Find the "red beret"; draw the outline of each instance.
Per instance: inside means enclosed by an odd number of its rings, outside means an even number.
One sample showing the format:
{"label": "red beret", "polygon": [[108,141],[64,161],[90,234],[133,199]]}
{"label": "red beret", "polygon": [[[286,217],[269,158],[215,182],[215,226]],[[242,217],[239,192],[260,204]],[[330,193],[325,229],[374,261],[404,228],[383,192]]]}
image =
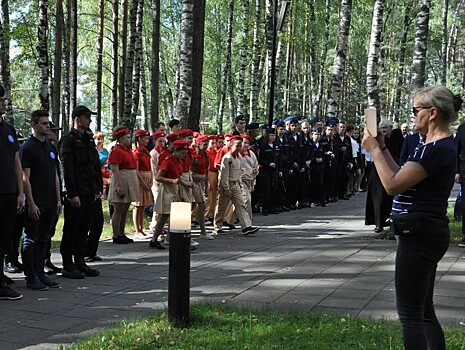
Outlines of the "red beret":
{"label": "red beret", "polygon": [[193,137],[196,138],[200,135],[200,133],[196,131],[193,132]]}
{"label": "red beret", "polygon": [[232,133],[227,133],[223,136],[226,138],[227,137],[231,137],[229,138],[233,137],[233,134]]}
{"label": "red beret", "polygon": [[244,138],[248,140],[249,143],[252,143],[252,141],[251,137],[247,134],[242,134],[240,135],[244,140]]}
{"label": "red beret", "polygon": [[217,134],[217,140],[224,140],[224,138],[225,138],[223,134],[219,134],[218,136]]}
{"label": "red beret", "polygon": [[159,131],[155,132],[152,136],[152,137],[155,141],[157,138],[164,137],[166,136],[165,132]]}
{"label": "red beret", "polygon": [[141,129],[136,131],[135,132],[134,134],[136,138],[142,137],[144,136],[148,136],[150,135],[148,131]]}
{"label": "red beret", "polygon": [[196,138],[196,142],[197,144],[203,142],[208,142],[209,139],[208,136],[204,135],[200,135]]}
{"label": "red beret", "polygon": [[182,129],[178,134],[179,138],[183,138],[191,136],[193,136],[193,131],[190,129]]}
{"label": "red beret", "polygon": [[169,142],[171,142],[175,141],[179,139],[179,134],[175,133],[173,133],[166,136],[166,137]]}
{"label": "red beret", "polygon": [[234,136],[230,139],[230,142],[237,141],[242,141],[242,137],[238,135]]}
{"label": "red beret", "polygon": [[217,140],[217,136],[215,135],[208,135],[208,139],[211,140]]}
{"label": "red beret", "polygon": [[187,142],[183,140],[177,140],[173,142],[173,146],[176,148],[187,149],[189,148],[189,146]]}
{"label": "red beret", "polygon": [[123,128],[125,129],[121,129],[114,133],[114,137],[116,141],[117,140],[122,137],[130,133],[130,130],[127,128]]}

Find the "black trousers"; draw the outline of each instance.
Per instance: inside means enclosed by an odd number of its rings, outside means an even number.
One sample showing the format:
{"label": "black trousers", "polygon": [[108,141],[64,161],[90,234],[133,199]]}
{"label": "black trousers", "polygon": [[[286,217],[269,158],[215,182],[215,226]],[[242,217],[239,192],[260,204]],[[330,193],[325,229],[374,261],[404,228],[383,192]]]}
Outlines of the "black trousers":
{"label": "black trousers", "polygon": [[348,183],[349,179],[348,174],[346,167],[346,162],[344,161],[339,161],[338,164],[337,173],[338,185],[337,183],[338,193],[338,197],[341,198],[345,196],[347,192]]}
{"label": "black trousers", "polygon": [[99,242],[103,229],[104,222],[104,218],[102,206],[102,201],[100,197],[94,202],[93,209],[93,215],[91,227],[88,234],[87,243],[87,252],[86,256],[92,257],[96,255],[97,253]]}
{"label": "black trousers", "polygon": [[24,272],[27,277],[32,277],[44,274],[44,265],[46,257],[47,248],[56,219],[56,207],[41,207],[39,220],[35,221],[28,216],[25,219],[25,230],[22,253]]}
{"label": "black trousers", "polygon": [[14,225],[10,242],[5,255],[5,263],[14,263],[18,261],[19,253],[19,247],[21,239],[24,229],[24,221],[27,214],[23,211],[17,215]]}
{"label": "black trousers", "polygon": [[277,175],[275,171],[270,169],[262,168],[259,174],[260,180],[259,182],[260,186],[260,194],[262,209],[264,211],[272,211],[276,209],[277,199],[276,190],[277,192]]}
{"label": "black trousers", "polygon": [[296,205],[296,202],[301,200],[302,183],[303,173],[300,172],[300,168],[295,168],[297,169],[293,169],[293,173],[289,175],[288,198],[291,205]]}
{"label": "black trousers", "polygon": [[449,245],[449,230],[447,222],[429,219],[422,223],[422,230],[413,234],[398,237],[398,242],[395,271],[395,282],[397,309],[402,327],[403,337],[405,350],[445,350],[446,346],[443,331],[436,317],[433,302],[434,283],[438,263],[444,255]]}
{"label": "black trousers", "polygon": [[325,203],[326,199],[325,187],[324,180],[324,165],[322,162],[321,164],[313,166],[311,170],[311,198],[312,202],[323,204]]}
{"label": "black trousers", "polygon": [[65,198],[64,205],[64,221],[62,241],[60,248],[60,252],[62,256],[63,264],[64,269],[69,270],[74,268],[73,257],[78,258],[84,258],[87,253],[87,237],[92,221],[93,212],[95,197],[92,195],[79,195],[81,204],[80,208],[72,207],[68,198]]}
{"label": "black trousers", "polygon": [[[16,193],[11,193],[7,194],[0,194],[0,256],[2,263],[8,248],[10,246],[12,233],[14,226],[16,218],[16,212],[17,198]],[[0,283],[3,283],[5,280],[5,276],[2,267],[0,274]]]}

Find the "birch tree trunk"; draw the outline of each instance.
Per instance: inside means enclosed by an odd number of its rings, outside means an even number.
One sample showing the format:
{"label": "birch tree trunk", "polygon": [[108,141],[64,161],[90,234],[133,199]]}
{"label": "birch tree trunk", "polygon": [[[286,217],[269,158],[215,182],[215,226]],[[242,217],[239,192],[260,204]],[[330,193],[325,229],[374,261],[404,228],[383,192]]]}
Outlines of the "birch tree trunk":
{"label": "birch tree trunk", "polygon": [[40,83],[39,96],[42,110],[49,111],[50,107],[49,98],[49,69],[48,48],[47,44],[48,40],[48,0],[39,0],[39,13],[38,36],[38,43],[37,47],[38,55],[38,65],[40,69]]}
{"label": "birch tree trunk", "polygon": [[103,53],[104,31],[104,14],[105,4],[104,0],[99,0],[99,31],[97,45],[97,71],[96,78],[97,102],[97,106],[96,110],[97,114],[96,118],[97,120],[97,130],[101,131],[102,122],[101,124],[102,112],[102,87],[103,65]]}
{"label": "birch tree trunk", "polygon": [[52,103],[52,121],[57,125],[59,125],[60,108],[61,100],[61,91],[62,69],[63,45],[64,20],[63,5],[62,0],[56,0],[55,11],[56,22],[55,35],[54,57],[53,76]]}
{"label": "birch tree trunk", "polygon": [[249,49],[248,45],[249,33],[248,23],[249,11],[249,0],[242,0],[241,6],[242,18],[242,38],[240,48],[240,63],[238,83],[237,87],[238,95],[238,101],[237,114],[243,114],[245,110],[246,101],[245,86],[246,75],[248,54]]}
{"label": "birch tree trunk", "polygon": [[316,42],[316,32],[315,34],[316,23],[315,10],[316,0],[309,0],[309,17],[308,36],[308,40],[309,70],[307,70],[307,74],[310,78],[308,90],[308,97],[306,98],[308,101],[308,111],[309,115],[319,116],[315,114],[316,110],[315,98],[317,90],[316,82],[318,79],[318,65],[317,65],[315,48],[317,47]]}
{"label": "birch tree trunk", "polygon": [[[134,67],[132,87],[132,107],[130,104],[131,110],[131,125],[134,125],[139,111],[141,79],[143,67],[142,58],[143,54],[142,49],[142,32],[143,18],[144,0],[138,0],[137,15],[135,32],[134,55]],[[145,128],[144,127],[146,116],[144,114],[142,118],[141,128]]]}
{"label": "birch tree trunk", "polygon": [[71,122],[70,119],[71,102],[70,101],[70,50],[68,49],[70,47],[70,33],[71,11],[71,0],[66,0],[66,13],[65,34],[63,37],[63,48],[68,48],[64,50],[63,65],[63,95],[62,97],[63,101],[61,111],[61,122],[60,124],[63,128],[63,132],[65,133],[69,131]]}
{"label": "birch tree trunk", "polygon": [[366,76],[368,99],[368,106],[373,107],[380,111],[380,104],[378,82],[378,66],[380,50],[383,21],[384,0],[376,0],[374,5],[373,12],[371,32],[368,56]]}
{"label": "birch tree trunk", "polygon": [[135,57],[136,28],[136,25],[139,0],[132,0],[129,19],[129,42],[127,50],[125,66],[124,94],[124,105],[122,117],[122,124],[129,126],[131,130],[133,129],[135,120],[132,117],[132,110],[131,106],[133,89],[132,90],[133,80],[133,76]]}
{"label": "birch tree trunk", "polygon": [[[323,43],[320,58],[320,63],[318,77],[318,86],[317,101],[315,101],[316,108],[315,109],[315,115],[319,117],[325,114],[323,110],[323,95],[325,82],[324,67],[326,66],[326,62],[328,47],[329,40],[323,40]],[[323,38],[328,38],[329,34],[330,18],[330,12],[331,6],[330,0],[326,0],[325,6],[324,17],[324,25]]]}
{"label": "birch tree trunk", "polygon": [[341,2],[340,21],[336,52],[334,59],[329,94],[327,115],[328,119],[337,115],[338,111],[338,106],[340,102],[340,97],[343,75],[348,48],[348,41],[351,18],[352,0],[342,0]]}
{"label": "birch tree trunk", "polygon": [[224,110],[226,95],[228,95],[229,105],[229,114],[230,128],[233,129],[234,127],[235,113],[235,108],[233,107],[234,101],[233,103],[234,96],[230,97],[233,95],[231,66],[232,48],[233,23],[234,15],[234,0],[229,0],[229,11],[227,31],[227,35],[226,54],[224,67],[223,74],[223,78],[221,95],[219,108],[217,120],[217,129],[221,134],[222,127],[222,123],[224,114]]}
{"label": "birch tree trunk", "polygon": [[411,89],[413,91],[423,87],[426,79],[425,74],[426,58],[428,34],[429,26],[430,0],[419,0],[419,10],[417,16],[416,31],[414,45],[414,51],[411,69],[412,72]]}
{"label": "birch tree trunk", "polygon": [[194,0],[194,28],[193,43],[192,66],[192,94],[190,103],[187,127],[193,130],[200,131],[200,117],[201,113],[202,91],[203,66],[204,46],[204,33],[206,0]]}
{"label": "birch tree trunk", "polygon": [[180,52],[179,73],[180,71],[179,82],[178,99],[176,104],[175,117],[179,119],[183,127],[187,126],[187,124],[192,95],[193,72],[192,71],[193,42],[194,30],[194,0],[183,0],[182,3],[181,26],[181,38],[180,36],[181,43]]}
{"label": "birch tree trunk", "polygon": [[447,53],[448,49],[447,47],[448,39],[447,34],[448,36],[448,20],[447,22],[449,4],[449,0],[443,0],[442,21],[442,38],[441,57],[441,61],[442,65],[441,70],[441,84],[445,86],[447,82]]}
{"label": "birch tree trunk", "polygon": [[119,27],[119,0],[112,0],[112,52],[111,75],[111,88],[110,109],[110,113],[113,127],[118,124],[118,70],[119,66],[118,61]]}
{"label": "birch tree trunk", "polygon": [[[70,40],[69,45],[70,49],[69,72],[69,97],[70,95],[69,103],[69,115],[72,115],[72,111],[76,105],[77,95],[77,44],[78,40],[77,31],[78,24],[77,19],[77,0],[71,0],[71,8],[69,25],[70,35]],[[70,121],[70,126],[72,126],[72,121]]]}
{"label": "birch tree trunk", "polygon": [[[140,84],[140,90],[141,100],[140,107],[142,119],[141,126],[146,130],[155,131],[151,125],[151,121],[149,121],[148,114],[150,112],[149,107],[147,95],[146,68],[147,64],[142,58],[141,62],[142,66],[141,65]],[[143,49],[143,53],[148,51]]]}
{"label": "birch tree trunk", "polygon": [[256,119],[257,115],[259,93],[260,75],[260,63],[261,59],[260,46],[260,26],[261,22],[262,0],[255,0],[255,8],[254,25],[253,38],[252,61],[252,66],[250,76],[250,88],[249,111],[249,123]]}
{"label": "birch tree trunk", "polygon": [[159,120],[159,98],[160,76],[160,60],[159,58],[161,54],[160,49],[160,0],[152,0],[152,41],[151,74],[151,97],[150,122],[152,130],[155,130],[155,125]]}
{"label": "birch tree trunk", "polygon": [[121,0],[121,22],[119,32],[120,30],[121,43],[119,47],[119,54],[120,58],[119,71],[118,100],[119,123],[123,123],[124,119],[125,93],[126,70],[127,64],[127,52],[128,16],[128,0]]}
{"label": "birch tree trunk", "polygon": [[[8,0],[2,0],[1,6],[2,12],[2,35],[1,44],[2,48],[1,59],[1,80],[4,88],[7,93],[11,95],[11,84],[10,61],[10,32],[9,5]],[[7,110],[4,117],[10,124],[14,125],[14,121],[12,108],[7,108]]]}

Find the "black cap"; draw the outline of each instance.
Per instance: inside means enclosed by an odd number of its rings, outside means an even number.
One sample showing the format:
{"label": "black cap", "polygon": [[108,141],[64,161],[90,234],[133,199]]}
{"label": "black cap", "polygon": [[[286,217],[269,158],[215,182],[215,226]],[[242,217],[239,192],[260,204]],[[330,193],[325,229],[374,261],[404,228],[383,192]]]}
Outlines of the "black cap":
{"label": "black cap", "polygon": [[90,117],[92,115],[96,115],[97,113],[92,111],[88,108],[87,107],[82,105],[77,105],[73,110],[72,114],[72,118],[73,118],[81,116],[86,115]]}
{"label": "black cap", "polygon": [[259,128],[259,123],[253,122],[254,123],[250,123],[247,127],[248,130],[254,130]]}
{"label": "black cap", "polygon": [[245,121],[245,117],[242,115],[238,115],[237,117],[236,115],[235,122],[236,123],[238,123],[240,121]]}
{"label": "black cap", "polygon": [[62,128],[57,126],[51,121],[49,121],[50,129],[51,130],[62,130]]}
{"label": "black cap", "polygon": [[275,129],[273,128],[266,128],[265,131],[266,135],[275,134]]}
{"label": "black cap", "polygon": [[262,124],[261,127],[263,130],[268,128],[269,127],[268,124]]}

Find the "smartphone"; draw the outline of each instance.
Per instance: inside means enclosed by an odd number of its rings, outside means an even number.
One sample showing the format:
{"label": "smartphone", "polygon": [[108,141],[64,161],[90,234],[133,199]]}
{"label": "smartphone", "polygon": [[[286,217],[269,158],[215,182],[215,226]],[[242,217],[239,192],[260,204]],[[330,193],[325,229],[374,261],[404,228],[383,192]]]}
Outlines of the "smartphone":
{"label": "smartphone", "polygon": [[377,137],[377,127],[378,129],[377,122],[377,113],[376,108],[371,107],[366,109],[365,110],[365,121],[367,130],[369,131],[372,137]]}

